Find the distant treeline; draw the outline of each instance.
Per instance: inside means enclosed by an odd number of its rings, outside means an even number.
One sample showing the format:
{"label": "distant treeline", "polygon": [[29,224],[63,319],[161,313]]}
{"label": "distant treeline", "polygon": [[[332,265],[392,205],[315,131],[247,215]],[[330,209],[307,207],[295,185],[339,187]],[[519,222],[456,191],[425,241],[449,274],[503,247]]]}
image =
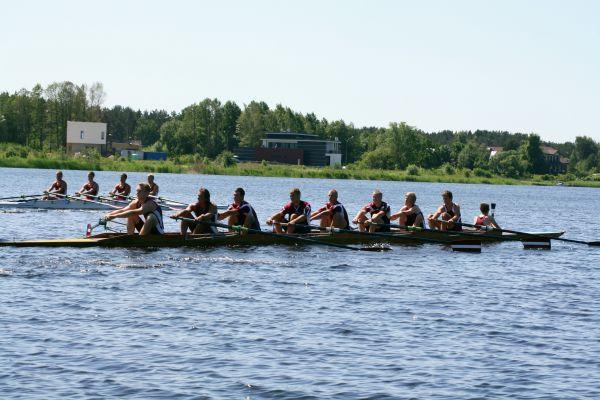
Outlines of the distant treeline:
{"label": "distant treeline", "polygon": [[[21,144],[35,150],[64,151],[67,120],[107,122],[110,141],[117,142],[139,139],[148,148],[168,151],[170,156],[191,155],[201,158],[228,157],[234,148],[240,146],[258,146],[265,132],[284,131],[311,133],[324,138],[338,138],[341,142],[343,162],[371,168],[388,169],[403,169],[417,167],[429,169],[441,167],[471,169],[481,174],[497,174],[518,178],[534,174],[544,174],[547,169],[540,147],[540,139],[537,135],[484,130],[455,132],[447,131],[428,133],[403,123],[392,123],[387,127],[357,127],[342,120],[329,121],[312,113],[302,114],[280,104],[271,109],[265,102],[253,101],[242,107],[231,101],[223,103],[216,99],[205,99],[178,112],[169,112],[164,110],[142,111],[122,106],[102,107],[105,94],[102,84],[78,85],[68,82],[56,82],[44,88],[40,85],[14,93],[0,92],[0,141]],[[561,155],[570,158],[569,171],[580,176],[600,171],[600,145],[588,137],[577,137],[574,142],[547,144],[558,149]],[[504,151],[490,159],[488,150],[490,146],[503,147]]]}

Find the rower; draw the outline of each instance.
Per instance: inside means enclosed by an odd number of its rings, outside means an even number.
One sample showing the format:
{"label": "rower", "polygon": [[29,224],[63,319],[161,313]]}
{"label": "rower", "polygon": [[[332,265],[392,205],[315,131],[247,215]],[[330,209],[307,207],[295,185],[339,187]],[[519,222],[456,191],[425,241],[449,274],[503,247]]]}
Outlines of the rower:
{"label": "rower", "polygon": [[[218,214],[218,220],[222,220],[228,218],[228,225],[232,226],[235,225],[240,225],[255,230],[260,230],[260,224],[256,212],[250,204],[244,200],[245,192],[243,188],[239,187],[233,192],[233,202],[226,211]],[[247,233],[242,230],[242,234]]]}
{"label": "rower", "polygon": [[[150,198],[150,186],[146,183],[137,184],[136,193],[136,199],[124,207],[106,214],[105,219],[109,221],[116,218],[127,218],[127,233],[133,235],[137,229],[140,235],[159,234],[164,234],[164,228],[161,208],[154,199]],[[144,220],[140,219],[143,214]]]}
{"label": "rower", "polygon": [[497,223],[492,215],[489,215],[490,205],[486,203],[481,203],[480,206],[481,215],[474,217],[474,225],[478,225],[476,227],[477,230],[481,230],[482,228],[487,231],[489,229],[501,229]]}
{"label": "rower", "polygon": [[435,214],[430,214],[428,217],[428,222],[430,229],[434,229],[454,231],[462,231],[461,220],[460,206],[453,202],[453,194],[447,190],[442,193],[443,203],[438,209]]}
{"label": "rower", "polygon": [[170,216],[170,218],[177,219],[179,218],[194,219],[195,221],[182,220],[180,227],[181,234],[185,236],[189,229],[193,234],[218,233],[216,226],[203,223],[200,221],[216,223],[218,210],[217,205],[211,202],[210,197],[210,192],[205,188],[200,188],[198,193],[197,202],[188,205],[185,209],[174,215]]}
{"label": "rower", "polygon": [[[370,232],[388,232],[390,229],[389,222],[390,224],[390,207],[386,202],[382,201],[382,192],[377,188],[372,195],[372,201],[363,207],[357,214],[352,222],[358,225],[361,232],[369,231]],[[366,214],[371,214],[369,219]]]}
{"label": "rower", "polygon": [[350,229],[350,225],[348,215],[345,208],[338,200],[338,194],[337,190],[333,189],[328,192],[329,201],[326,204],[311,215],[310,220],[320,219],[320,227],[324,228],[327,227],[332,227],[342,229]]}
{"label": "rower", "polygon": [[422,212],[419,207],[416,203],[417,198],[415,192],[407,192],[405,195],[405,202],[403,207],[395,214],[391,215],[390,220],[394,220],[398,219],[400,227],[419,227],[424,228],[424,218]]}
{"label": "rower", "polygon": [[150,196],[157,197],[159,192],[159,187],[154,181],[154,176],[153,174],[149,174],[147,177],[147,182],[151,189],[150,194]]}
{"label": "rower", "polygon": [[[52,200],[58,197],[64,197],[67,193],[67,183],[63,179],[63,172],[59,170],[56,173],[56,181],[49,187],[47,191],[47,195],[42,198],[45,200]],[[61,196],[52,196],[54,195],[63,195]]]}
{"label": "rower", "polygon": [[131,191],[130,185],[126,182],[127,178],[127,174],[123,173],[120,177],[120,181],[109,194],[112,197],[116,197],[117,200],[126,200],[129,195]]}
{"label": "rower", "polygon": [[87,176],[88,178],[88,182],[84,184],[76,194],[78,196],[84,195],[89,200],[91,200],[97,196],[99,192],[99,187],[98,183],[94,181],[95,173],[92,171],[90,171]]}
{"label": "rower", "polygon": [[[273,225],[273,230],[278,233],[283,233],[284,229],[288,233],[307,233],[311,231],[309,224],[309,220],[311,213],[311,207],[308,202],[301,200],[301,191],[297,188],[293,188],[290,193],[290,201],[278,212],[270,217],[266,222],[269,225]],[[282,223],[286,223],[287,224],[282,226]]]}

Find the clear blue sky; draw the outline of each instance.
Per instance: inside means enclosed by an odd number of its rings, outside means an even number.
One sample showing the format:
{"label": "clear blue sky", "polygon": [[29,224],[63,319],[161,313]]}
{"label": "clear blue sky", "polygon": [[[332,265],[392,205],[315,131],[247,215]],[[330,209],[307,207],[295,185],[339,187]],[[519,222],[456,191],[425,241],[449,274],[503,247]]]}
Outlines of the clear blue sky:
{"label": "clear blue sky", "polygon": [[55,81],[69,80],[75,83],[103,82],[107,96],[105,105],[125,104],[136,108],[177,110],[206,97],[237,101],[240,106],[254,99],[266,101],[270,106],[281,103],[301,112],[315,112],[318,116],[366,125],[386,126],[390,121],[404,121],[427,131],[482,129],[535,132],[547,140],[573,140],[576,135],[588,135],[600,141],[600,1],[261,1],[249,1],[69,1],[7,2],[3,4],[0,28],[0,90],[13,91]]}

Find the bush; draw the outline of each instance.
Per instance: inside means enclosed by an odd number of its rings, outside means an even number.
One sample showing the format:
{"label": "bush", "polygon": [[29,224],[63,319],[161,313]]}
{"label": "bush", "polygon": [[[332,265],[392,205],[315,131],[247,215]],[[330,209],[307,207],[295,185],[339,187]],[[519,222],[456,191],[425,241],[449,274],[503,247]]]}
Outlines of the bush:
{"label": "bush", "polygon": [[472,175],[472,171],[468,169],[464,170],[464,173],[463,173],[466,178],[470,178]]}
{"label": "bush", "polygon": [[220,154],[216,157],[216,162],[224,167],[230,167],[236,165],[236,160],[233,153],[230,151],[225,150]]}
{"label": "bush", "polygon": [[415,176],[420,174],[420,168],[417,166],[412,164],[407,166],[406,171],[407,175]]}
{"label": "bush", "polygon": [[473,171],[474,175],[478,177],[492,178],[492,174],[487,170],[480,168],[475,168]]}
{"label": "bush", "polygon": [[264,160],[263,161],[262,159],[261,164],[263,167],[267,167],[269,165],[268,161]]}
{"label": "bush", "polygon": [[447,163],[445,164],[444,164],[442,168],[445,174],[450,175],[454,175],[455,173],[455,169],[451,164]]}

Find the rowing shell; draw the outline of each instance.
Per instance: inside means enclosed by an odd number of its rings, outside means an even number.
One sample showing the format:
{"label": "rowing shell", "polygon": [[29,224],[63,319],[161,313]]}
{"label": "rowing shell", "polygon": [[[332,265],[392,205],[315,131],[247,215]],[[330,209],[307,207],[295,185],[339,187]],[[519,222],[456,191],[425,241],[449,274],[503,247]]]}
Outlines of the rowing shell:
{"label": "rowing shell", "polygon": [[57,199],[51,200],[33,199],[24,200],[0,202],[0,209],[35,209],[58,210],[111,210],[115,209],[115,204],[108,202],[105,203],[88,201],[84,199]]}
{"label": "rowing shell", "polygon": [[[0,242],[0,246],[29,247],[143,247],[149,248],[164,247],[207,247],[230,246],[259,246],[277,244],[290,244],[289,236],[296,236],[300,238],[307,238],[329,243],[346,244],[375,243],[393,243],[412,244],[429,243],[434,240],[442,243],[451,244],[465,240],[465,236],[449,235],[434,231],[422,231],[417,233],[410,231],[395,230],[386,237],[350,234],[346,233],[315,233],[290,235],[286,238],[279,238],[275,235],[267,235],[255,234],[241,235],[237,233],[204,234],[183,236],[177,233],[167,233],[163,235],[151,235],[143,236],[118,233],[104,233],[85,238],[42,240],[10,241]],[[483,241],[522,240],[518,235],[512,235],[510,239],[505,239],[506,235],[493,234],[489,232],[480,232],[476,237]],[[554,232],[550,233],[535,233],[538,237],[556,238],[561,236],[564,232]]]}

